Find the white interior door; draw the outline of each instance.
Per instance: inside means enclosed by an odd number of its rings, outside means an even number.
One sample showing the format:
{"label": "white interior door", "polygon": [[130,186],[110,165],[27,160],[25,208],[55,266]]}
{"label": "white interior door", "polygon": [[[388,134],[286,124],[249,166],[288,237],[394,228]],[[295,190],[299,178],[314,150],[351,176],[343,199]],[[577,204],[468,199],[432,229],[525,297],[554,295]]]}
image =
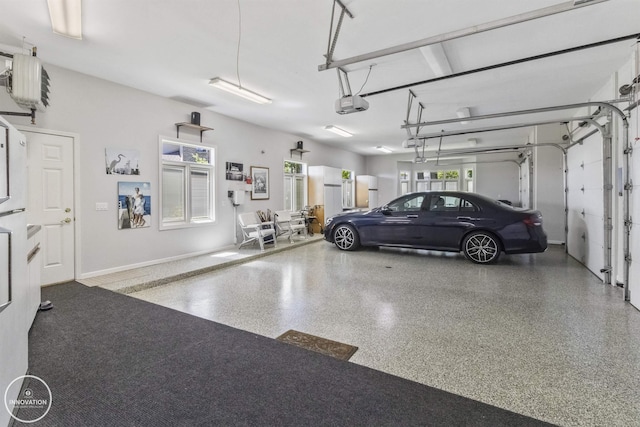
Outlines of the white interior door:
{"label": "white interior door", "polygon": [[27,131],[23,131],[27,139],[29,198],[27,208],[29,223],[41,225],[40,240],[42,251],[42,268],[41,277],[42,285],[66,282],[75,279],[75,215],[73,211],[74,203],[74,187],[73,180],[74,172],[73,157],[74,142],[73,137]]}

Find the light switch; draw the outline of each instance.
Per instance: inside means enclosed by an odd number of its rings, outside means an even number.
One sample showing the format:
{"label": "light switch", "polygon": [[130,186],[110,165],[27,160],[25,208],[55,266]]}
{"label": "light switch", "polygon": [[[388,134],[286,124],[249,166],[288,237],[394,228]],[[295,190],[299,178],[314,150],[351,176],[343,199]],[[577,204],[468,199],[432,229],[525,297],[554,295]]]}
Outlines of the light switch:
{"label": "light switch", "polygon": [[96,203],[95,206],[96,211],[107,211],[108,209],[108,203],[104,202],[98,202],[100,203]]}

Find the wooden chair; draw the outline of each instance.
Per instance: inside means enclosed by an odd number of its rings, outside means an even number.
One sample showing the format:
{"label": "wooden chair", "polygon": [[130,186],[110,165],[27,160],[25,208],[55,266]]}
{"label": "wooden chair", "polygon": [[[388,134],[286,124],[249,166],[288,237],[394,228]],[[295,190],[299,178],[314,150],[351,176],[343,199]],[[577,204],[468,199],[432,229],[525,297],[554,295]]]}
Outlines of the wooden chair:
{"label": "wooden chair", "polygon": [[243,236],[243,240],[240,244],[240,247],[250,243],[258,242],[260,246],[261,251],[264,251],[264,243],[273,243],[274,247],[276,247],[276,232],[273,221],[261,222],[255,212],[238,213],[238,222],[241,228]]}
{"label": "wooden chair", "polygon": [[293,217],[291,212],[286,210],[275,212],[275,222],[277,235],[287,235],[291,243],[293,243],[293,235],[301,232],[305,240],[307,237],[307,227],[305,218],[301,216]]}

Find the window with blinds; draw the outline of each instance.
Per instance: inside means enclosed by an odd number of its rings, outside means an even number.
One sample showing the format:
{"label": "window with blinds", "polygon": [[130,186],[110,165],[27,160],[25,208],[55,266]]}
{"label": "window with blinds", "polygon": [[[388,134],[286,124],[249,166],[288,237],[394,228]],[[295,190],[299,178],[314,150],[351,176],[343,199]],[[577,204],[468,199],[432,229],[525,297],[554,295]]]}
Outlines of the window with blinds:
{"label": "window with blinds", "polygon": [[162,211],[160,229],[169,229],[193,226],[210,223],[215,220],[215,204],[214,179],[215,175],[214,148],[200,145],[193,145],[161,138],[160,142],[161,160],[160,205]]}

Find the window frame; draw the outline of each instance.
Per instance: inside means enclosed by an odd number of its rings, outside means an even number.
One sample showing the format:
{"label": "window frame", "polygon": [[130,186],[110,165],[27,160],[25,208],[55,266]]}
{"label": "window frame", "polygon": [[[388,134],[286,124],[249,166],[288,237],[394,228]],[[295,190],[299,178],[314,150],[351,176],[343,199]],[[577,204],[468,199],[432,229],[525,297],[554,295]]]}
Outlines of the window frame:
{"label": "window frame", "polygon": [[[208,145],[191,143],[168,137],[159,136],[159,213],[159,231],[199,227],[214,224],[216,220],[216,195],[217,147]],[[164,213],[163,197],[164,193],[164,170],[182,171],[182,191],[181,200],[183,212],[182,219],[166,219]],[[164,149],[165,143],[179,147],[182,154],[184,146],[200,150],[205,149],[209,151],[209,163],[202,163],[179,160],[164,159]],[[207,177],[206,184],[209,188],[203,193],[209,197],[208,215],[195,217],[193,213],[194,186],[193,181],[194,174],[205,173]]]}
{"label": "window frame", "polygon": [[[295,181],[302,180],[303,199],[302,202],[297,204],[303,209],[308,205],[308,164],[304,162],[291,160],[285,158],[283,162],[283,210],[295,211],[297,199],[296,192],[297,185]],[[288,172],[286,169],[286,163],[292,163],[300,166],[300,173],[296,172]],[[291,201],[291,206],[287,206],[287,195],[290,190],[292,198]],[[288,184],[291,188],[285,188]]]}

